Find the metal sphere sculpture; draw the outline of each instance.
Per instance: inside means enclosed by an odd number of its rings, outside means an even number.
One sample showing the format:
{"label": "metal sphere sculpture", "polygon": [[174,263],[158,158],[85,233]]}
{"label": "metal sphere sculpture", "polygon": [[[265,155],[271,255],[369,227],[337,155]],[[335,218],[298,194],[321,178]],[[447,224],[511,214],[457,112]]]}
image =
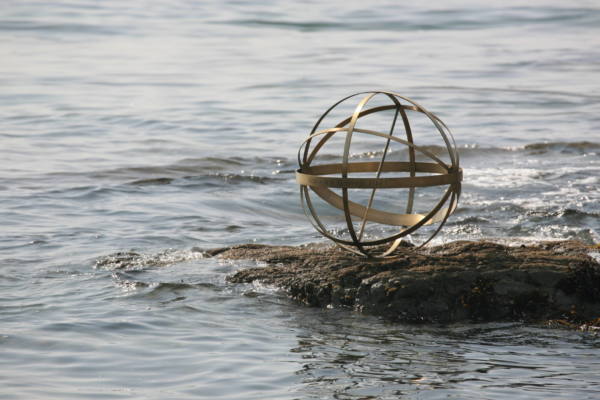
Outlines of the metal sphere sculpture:
{"label": "metal sphere sculpture", "polygon": [[[454,140],[447,126],[436,116],[412,100],[392,92],[377,91],[357,93],[338,101],[319,118],[308,137],[300,147],[298,154],[299,168],[296,172],[296,180],[300,186],[301,202],[307,216],[317,231],[343,248],[366,257],[386,257],[396,250],[403,238],[425,225],[439,223],[438,227],[420,246],[425,245],[439,232],[451,213],[455,210],[461,192],[462,171],[459,165],[459,158]],[[416,145],[408,116],[415,112],[424,115],[433,125],[443,140],[449,162],[442,161],[429,147]],[[336,209],[342,210],[350,239],[341,237],[328,230],[319,217],[311,197],[311,192]],[[384,144],[379,161],[351,162],[350,148],[354,138],[360,135],[382,138]],[[385,189],[403,189],[406,203],[406,213],[397,213],[372,208],[376,192]],[[448,186],[441,198],[429,212],[421,214],[413,212],[415,196],[415,188]],[[318,152],[334,135],[341,135],[344,143],[341,163],[313,164]],[[330,113],[344,102],[360,95],[364,95],[356,107],[352,115],[342,120],[333,127],[321,128],[321,124]],[[357,122],[368,115],[385,112],[393,115],[388,132],[381,132],[357,126]],[[383,238],[365,238],[365,227],[368,222],[401,227],[399,232]],[[405,161],[386,161],[391,142],[405,146],[409,159]],[[354,202],[349,199],[349,189],[363,189],[369,191],[368,201]],[[367,108],[368,103],[377,95],[384,96],[384,104]],[[403,137],[393,135],[399,118],[405,128]],[[416,161],[427,157],[431,162]],[[371,177],[364,177],[364,173],[372,173]],[[358,229],[353,225],[360,221]],[[352,174],[363,174],[358,178]],[[384,177],[391,174],[395,177]],[[391,243],[388,247],[382,245]]]}

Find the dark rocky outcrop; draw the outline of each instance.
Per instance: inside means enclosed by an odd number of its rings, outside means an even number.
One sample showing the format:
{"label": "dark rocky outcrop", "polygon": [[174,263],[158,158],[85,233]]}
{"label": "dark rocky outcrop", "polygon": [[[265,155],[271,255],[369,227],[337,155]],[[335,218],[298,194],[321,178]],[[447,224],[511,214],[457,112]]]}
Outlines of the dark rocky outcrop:
{"label": "dark rocky outcrop", "polygon": [[555,324],[582,324],[600,317],[600,264],[589,255],[594,249],[578,241],[559,241],[517,246],[509,246],[483,241],[459,241],[421,250],[405,246],[391,259],[367,259],[358,257],[334,247],[312,245],[296,247],[288,246],[243,245],[206,251],[207,255],[230,259],[250,259],[266,262],[267,266],[242,270],[227,278],[232,282],[248,282],[257,281],[282,288],[295,299],[310,306],[329,307],[347,307],[361,312],[383,316],[392,320],[416,322],[497,321],[507,320],[536,321],[553,320]]}

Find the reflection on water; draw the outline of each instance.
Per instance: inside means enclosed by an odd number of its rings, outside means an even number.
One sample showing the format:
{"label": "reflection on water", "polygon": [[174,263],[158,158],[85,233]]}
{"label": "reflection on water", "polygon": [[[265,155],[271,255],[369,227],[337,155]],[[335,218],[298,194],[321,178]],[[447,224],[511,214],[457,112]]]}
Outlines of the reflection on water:
{"label": "reflection on water", "polygon": [[597,372],[600,344],[599,337],[517,324],[500,324],[437,326],[406,326],[386,323],[376,319],[336,312],[304,312],[296,321],[306,331],[298,335],[298,346],[291,350],[301,355],[303,366],[299,372],[307,398],[319,398],[326,392],[334,398],[346,399],[445,398],[475,399],[490,398],[565,398],[565,393],[578,398],[595,398],[600,392],[600,376]]}

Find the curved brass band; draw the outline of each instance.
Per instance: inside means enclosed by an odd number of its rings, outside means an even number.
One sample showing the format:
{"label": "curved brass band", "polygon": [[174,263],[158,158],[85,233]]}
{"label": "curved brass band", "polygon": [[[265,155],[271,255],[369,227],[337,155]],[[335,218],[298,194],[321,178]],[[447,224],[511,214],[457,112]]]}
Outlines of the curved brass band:
{"label": "curved brass band", "polygon": [[[416,162],[412,163],[408,162],[399,162],[389,161],[381,165],[381,172],[409,172],[413,166],[416,172],[436,173],[441,174],[447,173],[448,170],[437,163],[423,162]],[[343,164],[336,163],[334,164],[321,164],[313,166],[302,167],[303,172],[309,174],[324,175],[340,173],[340,166]],[[355,162],[353,163],[348,163],[348,172],[356,173],[365,172],[375,172],[379,169],[380,162]]]}
{"label": "curved brass band", "polygon": [[[426,216],[421,214],[398,214],[365,207],[348,199],[348,205],[350,214],[361,218],[366,216],[367,220],[387,225],[398,226],[412,226],[420,222]],[[333,206],[342,210],[344,206],[342,197],[325,187],[313,187],[310,188],[321,198]],[[439,211],[429,220],[422,225],[427,225],[441,221],[448,209],[444,208]]]}
{"label": "curved brass band", "polygon": [[[442,169],[437,164],[427,163],[417,163],[416,168],[416,172],[437,172],[441,175],[420,176],[399,178],[348,178],[328,177],[318,176],[332,173],[341,172],[342,164],[332,164],[309,167],[305,167],[302,172],[300,169],[296,171],[296,180],[298,184],[310,186],[312,188],[316,186],[338,188],[346,188],[350,189],[357,188],[367,189],[378,188],[404,188],[437,186],[458,183],[462,181],[462,169],[455,172],[443,173],[438,169]],[[348,172],[373,172],[377,171],[378,163],[352,163],[346,164],[348,167]],[[409,172],[410,163],[400,162],[388,162],[382,166],[382,170],[386,172]],[[432,168],[419,168],[419,166],[424,167],[434,167]]]}

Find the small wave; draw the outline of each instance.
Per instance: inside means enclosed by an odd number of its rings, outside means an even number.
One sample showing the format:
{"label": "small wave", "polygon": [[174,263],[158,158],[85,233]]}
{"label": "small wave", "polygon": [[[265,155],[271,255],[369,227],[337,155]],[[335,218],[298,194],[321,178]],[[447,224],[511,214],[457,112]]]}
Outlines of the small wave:
{"label": "small wave", "polygon": [[283,157],[254,157],[250,158],[234,157],[224,158],[216,157],[186,158],[166,165],[128,166],[113,169],[81,172],[55,172],[48,175],[64,177],[69,176],[86,176],[93,179],[107,179],[112,180],[116,179],[131,180],[135,184],[149,184],[163,183],[159,180],[183,178],[187,176],[200,176],[221,175],[225,176],[238,174],[242,176],[248,176],[257,170],[268,172],[291,166],[290,162]]}
{"label": "small wave", "polygon": [[127,251],[114,253],[106,256],[102,256],[97,259],[94,266],[96,269],[119,270],[126,270],[126,271],[165,266],[188,261],[200,259],[205,257],[204,253],[194,248],[190,250],[177,250],[171,249],[160,252],[156,254],[141,254],[134,251]]}
{"label": "small wave", "polygon": [[214,168],[219,166],[225,168],[233,166],[242,166],[247,164],[252,160],[239,157],[224,158],[212,157],[205,157],[201,158],[188,158],[180,160],[177,164],[180,165],[190,165],[194,166],[200,164],[200,165],[209,164]]}
{"label": "small wave", "polygon": [[257,19],[245,19],[218,21],[212,23],[221,24],[254,27],[267,27],[308,32],[338,30],[359,31],[414,31],[447,30],[474,29],[485,24],[485,22],[474,20],[453,18],[434,22],[428,22],[432,19],[423,19],[423,22],[409,20],[397,21],[384,21],[378,20],[376,24],[371,21],[350,21],[346,22],[330,21],[316,21],[310,22],[306,21],[272,20],[255,18]]}
{"label": "small wave", "polygon": [[186,177],[186,179],[190,179],[196,181],[209,179],[213,179],[217,178],[219,181],[224,182],[231,184],[252,183],[264,184],[275,181],[281,181],[281,178],[260,176],[258,175],[248,175],[225,173],[218,173],[213,175],[193,177]]}
{"label": "small wave", "polygon": [[[493,155],[500,155],[510,153],[526,152],[529,154],[543,154],[552,152],[556,152],[566,154],[597,154],[600,150],[600,143],[587,141],[579,142],[536,142],[517,147],[484,147],[474,144],[469,144],[458,146],[457,151],[461,157],[473,157]],[[437,156],[442,156],[448,154],[447,147],[438,145],[423,145],[419,147],[432,153]],[[350,158],[363,159],[381,157],[384,151],[367,151],[352,154]],[[340,160],[342,155],[327,154],[319,155],[318,158],[322,160]],[[409,153],[407,149],[387,151],[389,155],[398,152],[403,156]]]}
{"label": "small wave", "polygon": [[[498,154],[510,152],[514,152],[516,148],[492,147],[481,147],[474,145],[465,145],[457,148],[458,153],[461,157],[466,156],[476,156],[492,154]],[[368,151],[357,153],[352,153],[350,156],[351,159],[380,159],[384,152],[380,150]],[[423,145],[418,147],[423,149],[439,157],[442,157],[449,154],[446,147],[437,145]],[[321,161],[335,161],[340,162],[342,158],[341,153],[337,155],[329,153],[323,153],[325,154],[320,154],[315,158]],[[400,158],[408,159],[408,149],[392,149],[387,152],[388,155],[399,154]],[[422,153],[417,152],[417,158],[427,158]]]}
{"label": "small wave", "polygon": [[149,293],[158,293],[164,291],[168,291],[168,292],[180,290],[197,289],[220,289],[217,285],[210,283],[202,282],[204,283],[196,283],[174,282],[160,282],[156,283],[153,283],[148,286],[153,290]]}
{"label": "small wave", "polygon": [[[303,21],[284,19],[253,18],[222,20],[213,21],[212,24],[222,24],[238,26],[257,27],[292,30],[305,32],[326,31],[393,31],[472,30],[481,28],[522,26],[523,24],[540,25],[556,24],[563,26],[567,22],[581,26],[597,27],[599,14],[597,9],[571,8],[537,7],[525,12],[521,9],[517,12],[499,12],[493,9],[486,10],[480,8],[444,10],[427,10],[416,12],[408,10],[398,13],[375,13],[366,17],[364,10],[337,20]],[[406,16],[392,19],[392,15]]]}
{"label": "small wave", "polygon": [[169,184],[175,179],[171,178],[168,178],[165,177],[161,178],[156,178],[137,180],[130,183],[132,185],[142,186],[151,185],[165,185]]}
{"label": "small wave", "polygon": [[120,33],[120,30],[116,29],[112,29],[103,25],[97,25],[77,23],[49,23],[26,20],[0,20],[0,31],[33,31],[42,32],[47,34],[60,33],[71,33],[93,35],[116,35]]}
{"label": "small wave", "polygon": [[476,216],[472,216],[466,217],[462,219],[454,221],[450,221],[448,224],[449,226],[453,225],[472,224],[477,224],[475,225],[484,224],[490,224],[490,219],[486,218],[474,215]]}
{"label": "small wave", "polygon": [[563,216],[570,217],[574,216],[579,217],[583,217],[600,218],[600,212],[589,212],[575,209],[567,208],[562,213]]}
{"label": "small wave", "polygon": [[600,150],[600,143],[585,141],[579,142],[545,142],[528,144],[524,146],[525,150],[538,154],[543,154],[549,152],[571,153],[580,154],[588,154]]}
{"label": "small wave", "polygon": [[213,283],[203,282],[197,283],[175,282],[149,282],[138,280],[130,279],[128,275],[113,273],[113,278],[118,286],[119,286],[127,291],[135,291],[141,289],[148,289],[150,290],[145,292],[145,295],[151,295],[163,292],[173,292],[182,290],[197,289],[207,289],[216,290],[220,288]]}
{"label": "small wave", "polygon": [[[203,185],[212,185],[221,186],[225,183],[229,184],[252,183],[264,184],[284,179],[278,176],[289,171],[293,172],[292,165],[287,159],[280,157],[256,157],[250,158],[232,157],[228,158],[207,157],[203,158],[186,158],[171,164],[163,165],[131,166],[121,167],[107,170],[50,172],[42,177],[44,181],[60,182],[60,185],[55,185],[45,194],[64,194],[77,197],[88,197],[114,191],[132,191],[131,187],[170,185],[188,186]],[[116,183],[116,186],[99,183],[102,181]],[[77,186],[68,185],[70,181],[77,182]],[[82,179],[88,182],[82,186]],[[40,178],[36,178],[31,182],[36,182]]]}
{"label": "small wave", "polygon": [[177,180],[173,178],[163,177],[138,180],[130,182],[129,185],[138,186],[155,186],[175,184],[184,187],[197,187],[195,186],[208,187],[213,186],[222,187],[223,183],[235,185],[247,183],[260,184],[265,184],[282,180],[282,178],[261,176],[257,175],[246,175],[230,173],[214,173],[214,174],[191,176],[185,176]]}
{"label": "small wave", "polygon": [[108,170],[94,171],[87,172],[86,174],[94,178],[107,178],[111,179],[118,178],[137,178],[141,176],[150,176],[153,180],[156,177],[179,177],[183,174],[187,174],[227,170],[233,165],[239,166],[244,164],[234,163],[229,160],[223,159],[205,158],[193,160],[188,159],[172,164],[156,166],[143,166],[125,167]]}
{"label": "small wave", "polygon": [[83,321],[78,321],[76,322],[54,322],[48,323],[43,326],[43,331],[58,332],[85,332],[85,333],[102,331],[103,332],[130,331],[148,331],[148,325],[143,323],[127,321],[109,322],[101,322],[95,321],[91,322]]}
{"label": "small wave", "polygon": [[531,217],[546,218],[564,218],[566,222],[577,223],[582,221],[583,219],[590,218],[597,220],[600,216],[600,212],[596,212],[576,209],[572,208],[567,208],[563,209],[539,210],[531,210],[526,212],[526,215]]}

